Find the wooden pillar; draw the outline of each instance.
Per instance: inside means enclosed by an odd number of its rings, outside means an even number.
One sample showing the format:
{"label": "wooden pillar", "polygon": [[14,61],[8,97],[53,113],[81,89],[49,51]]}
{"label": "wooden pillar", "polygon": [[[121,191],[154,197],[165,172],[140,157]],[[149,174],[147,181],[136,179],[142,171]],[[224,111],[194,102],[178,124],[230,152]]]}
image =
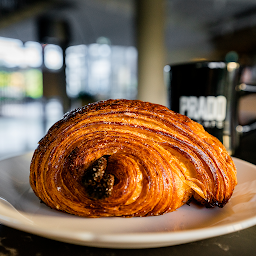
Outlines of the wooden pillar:
{"label": "wooden pillar", "polygon": [[138,99],[164,105],[167,105],[167,96],[163,73],[165,62],[165,53],[164,26],[165,14],[164,7],[165,0],[136,0],[136,5],[137,25],[136,23],[137,33],[138,65]]}

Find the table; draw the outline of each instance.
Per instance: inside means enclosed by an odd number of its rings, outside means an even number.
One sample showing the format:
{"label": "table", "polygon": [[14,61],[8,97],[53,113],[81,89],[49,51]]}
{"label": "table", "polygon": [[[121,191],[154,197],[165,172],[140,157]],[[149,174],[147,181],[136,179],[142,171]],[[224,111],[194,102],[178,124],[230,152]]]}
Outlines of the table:
{"label": "table", "polygon": [[[107,256],[146,255],[148,256],[159,255],[163,256],[168,255],[176,256],[174,255],[202,255],[213,256],[230,255],[234,256],[239,255],[256,255],[256,226],[230,234],[181,245],[167,247],[147,249],[113,249],[97,248],[75,245],[56,241],[48,239],[10,228],[4,225],[0,225],[0,255],[17,256],[31,256],[29,255],[42,256],[46,255],[48,256],[55,255],[69,256],[84,255],[97,256],[95,255]],[[241,137],[241,145],[235,156],[249,162],[256,164],[256,131]]]}

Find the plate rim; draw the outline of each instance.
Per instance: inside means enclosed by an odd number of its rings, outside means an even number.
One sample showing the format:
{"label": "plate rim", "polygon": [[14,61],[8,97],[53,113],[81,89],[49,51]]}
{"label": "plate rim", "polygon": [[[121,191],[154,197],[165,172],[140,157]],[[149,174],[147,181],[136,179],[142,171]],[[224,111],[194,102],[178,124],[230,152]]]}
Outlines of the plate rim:
{"label": "plate rim", "polygon": [[[164,246],[169,246],[186,243],[223,235],[245,229],[250,227],[256,225],[256,216],[247,218],[245,220],[232,222],[231,224],[227,224],[216,226],[205,226],[207,227],[188,229],[175,231],[157,232],[142,232],[138,233],[132,232],[127,232],[123,234],[110,234],[106,233],[102,234],[97,233],[93,233],[89,231],[78,231],[69,233],[52,230],[47,230],[47,228],[37,227],[39,226],[28,225],[14,218],[7,218],[0,213],[0,223],[15,229],[30,233],[47,238],[69,243],[89,246],[109,248],[152,248]],[[234,157],[232,157],[234,161],[239,162],[244,165],[247,165],[256,170],[256,165],[241,159]],[[1,161],[10,161],[15,158],[31,154],[27,153],[25,154],[19,155],[5,159],[0,160]],[[73,235],[73,239],[69,237]]]}

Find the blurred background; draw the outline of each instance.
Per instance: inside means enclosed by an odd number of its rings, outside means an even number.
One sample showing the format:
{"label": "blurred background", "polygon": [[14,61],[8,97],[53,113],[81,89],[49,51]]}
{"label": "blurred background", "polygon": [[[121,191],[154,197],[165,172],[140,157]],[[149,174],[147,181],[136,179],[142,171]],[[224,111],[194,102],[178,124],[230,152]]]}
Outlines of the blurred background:
{"label": "blurred background", "polygon": [[[60,0],[0,0],[0,159],[33,150],[51,125],[62,117],[65,112],[91,102],[113,98],[140,99],[167,105],[165,65],[196,60],[224,60],[228,54],[233,53],[241,63],[254,66],[256,59],[256,0],[250,0]],[[247,122],[256,118],[256,95],[248,95],[241,103],[241,122]]]}

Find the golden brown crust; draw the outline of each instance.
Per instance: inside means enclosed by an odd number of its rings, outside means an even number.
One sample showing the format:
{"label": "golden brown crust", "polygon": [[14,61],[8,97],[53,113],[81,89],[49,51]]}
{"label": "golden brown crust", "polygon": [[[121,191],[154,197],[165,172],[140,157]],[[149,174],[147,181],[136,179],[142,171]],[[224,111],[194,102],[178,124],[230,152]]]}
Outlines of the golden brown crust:
{"label": "golden brown crust", "polygon": [[[200,202],[209,207],[217,206],[221,207],[227,203],[230,198],[237,183],[236,174],[236,169],[232,160],[223,146],[217,139],[206,132],[201,125],[191,120],[187,117],[176,113],[163,106],[135,100],[107,100],[85,106],[67,113],[63,118],[51,127],[47,134],[40,142],[34,153],[30,169],[30,180],[31,186],[37,196],[45,203],[52,208],[80,216],[96,217],[109,216],[139,216],[158,215],[176,210],[190,199],[192,195]],[[106,159],[107,165],[103,165]]]}

